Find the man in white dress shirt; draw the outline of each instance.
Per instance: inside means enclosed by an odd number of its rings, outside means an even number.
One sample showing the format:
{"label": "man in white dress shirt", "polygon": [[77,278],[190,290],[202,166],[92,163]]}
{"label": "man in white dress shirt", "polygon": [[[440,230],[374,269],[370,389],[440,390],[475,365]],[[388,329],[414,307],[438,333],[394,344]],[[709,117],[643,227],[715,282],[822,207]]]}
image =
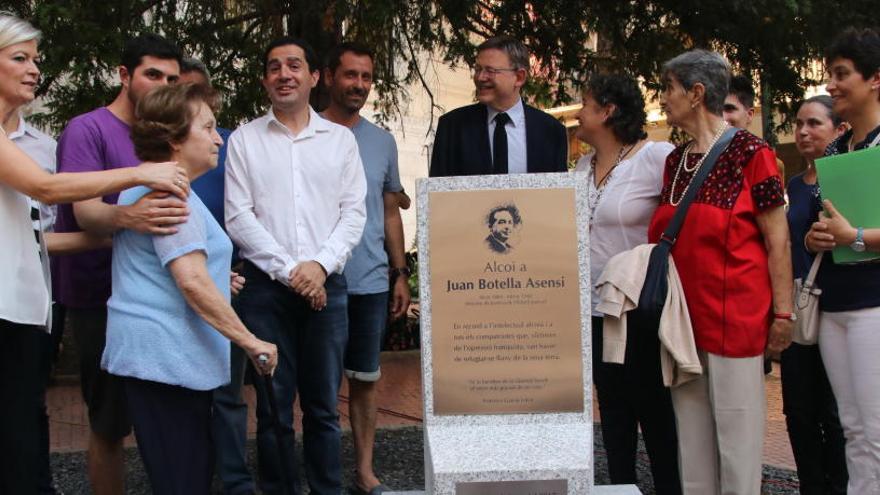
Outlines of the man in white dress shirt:
{"label": "man in white dress shirt", "polygon": [[305,475],[313,495],[341,493],[341,438],[337,410],[337,396],[343,372],[343,357],[347,339],[347,288],[341,271],[360,239],[366,218],[365,206],[366,182],[355,138],[348,129],[321,118],[308,104],[310,91],[320,79],[317,58],[307,42],[289,37],[272,42],[265,51],[262,83],[273,105],[267,114],[240,127],[230,136],[227,159],[225,213],[227,232],[240,249],[246,285],[238,297],[237,306],[242,320],[255,335],[279,346],[279,364],[273,379],[282,425],[282,442],[289,465],[282,466],[271,418],[266,390],[257,384],[257,406],[260,489],[265,493],[279,493],[289,472],[297,489],[289,493],[300,493],[295,461],[292,406],[299,391],[303,420]]}

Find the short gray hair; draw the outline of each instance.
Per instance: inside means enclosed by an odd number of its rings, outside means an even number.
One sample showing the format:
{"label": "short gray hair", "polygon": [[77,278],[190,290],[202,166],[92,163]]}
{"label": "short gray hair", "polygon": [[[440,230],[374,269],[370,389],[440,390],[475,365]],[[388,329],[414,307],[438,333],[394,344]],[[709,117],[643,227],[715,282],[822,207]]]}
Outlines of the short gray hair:
{"label": "short gray hair", "polygon": [[41,32],[28,22],[7,11],[0,11],[0,49],[4,49],[12,45],[33,40],[39,41],[41,37]]}
{"label": "short gray hair", "polygon": [[495,36],[486,40],[477,47],[477,53],[489,49],[497,49],[506,53],[510,59],[513,68],[529,70],[530,63],[528,50],[523,43],[516,39],[509,36]]}
{"label": "short gray hair", "polygon": [[705,88],[704,104],[708,111],[721,116],[725,99],[728,94],[731,75],[730,66],[724,57],[716,52],[700,49],[695,49],[679,55],[665,62],[662,67],[662,76],[665,80],[671,74],[687,90],[691,90],[696,83],[701,83]]}
{"label": "short gray hair", "polygon": [[210,74],[205,64],[200,59],[193,57],[184,57],[180,63],[180,72],[182,73],[197,72],[201,74],[210,82]]}

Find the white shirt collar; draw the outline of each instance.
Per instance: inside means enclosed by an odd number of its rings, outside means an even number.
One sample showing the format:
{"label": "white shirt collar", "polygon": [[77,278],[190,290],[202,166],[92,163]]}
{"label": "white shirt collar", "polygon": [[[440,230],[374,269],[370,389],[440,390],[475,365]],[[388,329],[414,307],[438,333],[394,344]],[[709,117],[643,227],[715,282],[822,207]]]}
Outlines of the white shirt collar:
{"label": "white shirt collar", "polygon": [[19,124],[17,130],[7,135],[10,140],[14,140],[20,138],[26,134],[34,137],[38,137],[34,129],[28,124],[24,118],[19,115]]}
{"label": "white shirt collar", "polygon": [[[291,138],[295,140],[305,139],[313,136],[317,133],[330,132],[330,123],[319,115],[310,105],[309,107],[309,122],[305,128],[296,136]],[[266,115],[267,119],[267,127],[270,125],[276,125],[286,133],[291,134],[291,131],[283,123],[279,121],[275,115],[274,110],[270,108]]]}
{"label": "white shirt collar", "polygon": [[[514,127],[518,127],[519,123],[524,123],[524,105],[521,98],[518,98],[516,103],[510,108],[505,111],[508,115]],[[492,108],[492,107],[487,106],[488,113],[487,118],[487,123],[490,124],[494,121],[495,116],[502,112]]]}

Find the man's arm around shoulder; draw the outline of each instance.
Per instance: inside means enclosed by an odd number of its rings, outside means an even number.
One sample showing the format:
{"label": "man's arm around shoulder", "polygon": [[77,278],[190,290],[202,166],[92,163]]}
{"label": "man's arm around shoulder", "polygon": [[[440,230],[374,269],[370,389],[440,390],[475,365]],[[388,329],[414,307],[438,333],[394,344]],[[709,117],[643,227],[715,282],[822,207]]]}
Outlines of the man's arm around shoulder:
{"label": "man's arm around shoulder", "polygon": [[[97,198],[72,204],[73,212],[79,227],[93,235],[102,236],[110,236],[117,230],[125,228],[147,233],[161,235],[176,232],[174,225],[185,222],[189,212],[186,203],[178,198],[164,193],[154,193],[144,197],[133,205],[121,206],[108,204]],[[75,119],[65,130],[58,142],[57,157],[59,172],[73,172],[102,171],[110,168],[103,151],[102,135],[87,119]]]}

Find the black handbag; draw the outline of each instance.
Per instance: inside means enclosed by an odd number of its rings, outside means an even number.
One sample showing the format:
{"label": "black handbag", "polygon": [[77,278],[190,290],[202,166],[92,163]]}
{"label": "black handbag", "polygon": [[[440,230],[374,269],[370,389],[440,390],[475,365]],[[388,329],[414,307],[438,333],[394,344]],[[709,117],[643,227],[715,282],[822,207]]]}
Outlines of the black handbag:
{"label": "black handbag", "polygon": [[659,321],[665,302],[668,290],[668,283],[667,278],[670,252],[676,240],[690,206],[698,191],[714,167],[720,154],[726,149],[738,129],[733,127],[728,127],[715,144],[709,151],[703,163],[688,188],[673,217],[656,245],[651,251],[645,281],[639,297],[638,307],[631,310],[639,317],[649,321]]}

